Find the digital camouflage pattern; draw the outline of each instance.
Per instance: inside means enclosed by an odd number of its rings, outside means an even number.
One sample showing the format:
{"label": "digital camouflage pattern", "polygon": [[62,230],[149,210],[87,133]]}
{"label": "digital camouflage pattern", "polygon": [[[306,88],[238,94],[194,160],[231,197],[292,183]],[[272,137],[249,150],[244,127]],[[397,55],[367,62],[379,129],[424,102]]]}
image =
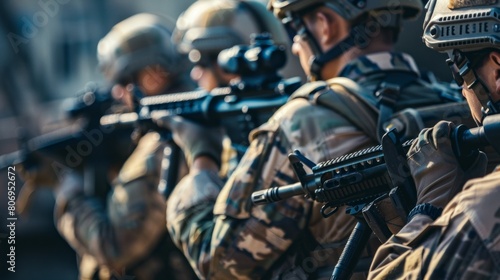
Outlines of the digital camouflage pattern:
{"label": "digital camouflage pattern", "polygon": [[[252,142],[245,155],[232,175],[224,185],[215,175],[205,171],[184,177],[170,198],[167,210],[167,226],[174,242],[183,250],[200,277],[214,279],[252,279],[281,277],[285,279],[328,278],[355,223],[354,218],[345,214],[343,208],[326,220],[320,214],[320,204],[301,197],[295,197],[280,202],[262,206],[252,206],[250,198],[253,191],[298,182],[287,158],[288,153],[297,149],[314,162],[318,162],[346,154],[376,143],[340,115],[325,107],[316,105],[301,97],[290,101],[277,111],[267,123],[251,133]],[[367,88],[374,89],[390,74],[403,72],[419,75],[415,64],[409,55],[384,52],[361,57],[348,64],[342,73]],[[439,94],[419,82],[403,89],[401,100],[426,91],[428,100],[435,103]],[[375,248],[371,245],[365,255],[373,255]]]}
{"label": "digital camouflage pattern", "polygon": [[[91,279],[99,266],[99,279],[113,279],[122,275],[134,276],[138,279],[165,279],[166,275],[172,279],[193,279],[194,275],[182,254],[172,243],[165,228],[165,199],[158,190],[162,162],[167,145],[161,141],[158,133],[150,132],[142,137],[135,150],[125,163],[113,185],[113,189],[108,199],[105,208],[97,198],[85,196],[81,193],[64,199],[58,199],[56,206],[56,212],[57,228],[61,234],[82,258],[80,265],[80,279]],[[181,163],[184,168],[180,168],[180,177],[187,173],[186,165]],[[82,179],[76,184],[84,184]]]}
{"label": "digital camouflage pattern", "polygon": [[461,192],[447,205],[442,214],[435,222],[425,215],[417,215],[397,234],[379,248],[371,268],[369,279],[500,279],[500,206],[498,202],[500,198],[500,166],[494,172],[484,177],[468,181]]}

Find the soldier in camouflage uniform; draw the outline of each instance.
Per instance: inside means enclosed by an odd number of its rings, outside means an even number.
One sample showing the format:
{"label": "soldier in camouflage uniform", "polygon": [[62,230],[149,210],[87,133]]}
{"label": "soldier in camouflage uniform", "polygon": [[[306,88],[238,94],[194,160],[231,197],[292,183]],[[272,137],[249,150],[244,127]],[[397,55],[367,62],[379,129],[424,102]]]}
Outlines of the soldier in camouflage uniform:
{"label": "soldier in camouflage uniform", "polygon": [[[173,244],[166,231],[165,222],[165,199],[160,190],[164,185],[161,170],[162,161],[168,160],[171,149],[156,132],[149,132],[140,139],[134,151],[126,161],[118,174],[109,174],[114,178],[111,191],[105,206],[95,197],[86,196],[83,191],[83,177],[75,171],[70,171],[64,175],[56,191],[55,216],[59,232],[80,255],[80,279],[126,279],[121,277],[133,277],[137,279],[192,279],[196,277],[183,255]],[[129,85],[134,84],[146,95],[167,94],[171,92],[181,92],[192,88],[186,77],[189,64],[186,59],[179,55],[171,41],[172,28],[163,18],[150,14],[138,14],[118,23],[98,44],[98,58],[101,69],[108,81],[116,85],[113,89],[113,94],[131,107],[133,103],[133,97]],[[180,162],[179,179],[188,172],[184,162]]]}
{"label": "soldier in camouflage uniform", "polygon": [[[486,157],[481,153],[474,154],[465,161],[468,165],[463,165],[457,158],[451,147],[450,134],[454,126],[447,122],[441,122],[432,128],[421,131],[418,142],[413,145],[408,153],[409,165],[417,187],[418,203],[408,217],[408,224],[400,231],[379,248],[370,271],[369,279],[500,279],[499,209],[500,211],[500,168],[485,176],[467,181],[467,179],[484,176]],[[477,1],[431,0],[428,5],[423,37],[427,46],[434,50],[448,53],[448,61],[456,81],[463,87],[463,94],[466,98],[473,116],[478,124],[482,123],[486,116],[500,113],[500,54],[498,33],[500,6],[496,1],[481,0]],[[489,139],[498,143],[499,139]]]}
{"label": "soldier in camouflage uniform", "polygon": [[[288,41],[284,28],[268,13],[262,11],[266,8],[260,3],[255,1],[221,0],[212,1],[208,0],[199,0],[194,3],[178,18],[174,32],[173,39],[177,45],[180,53],[186,54],[194,66],[191,72],[191,78],[199,84],[199,86],[207,90],[211,90],[216,87],[227,86],[232,79],[239,78],[235,75],[224,72],[217,62],[218,54],[223,50],[238,45],[250,45],[251,34],[267,33],[271,34],[274,44],[288,46]],[[291,64],[289,62],[285,69],[289,68]],[[292,71],[288,71],[285,75]]]}
{"label": "soldier in camouflage uniform", "polygon": [[[322,161],[376,144],[376,118],[363,104],[376,107],[378,100],[373,96],[384,81],[407,80],[395,105],[397,110],[412,105],[419,106],[442,102],[439,94],[419,78],[419,72],[415,63],[409,55],[392,51],[402,18],[416,17],[422,7],[421,1],[359,1],[293,0],[289,1],[271,1],[270,6],[276,15],[287,23],[294,40],[292,50],[300,59],[303,70],[315,79],[324,81],[308,83],[296,92],[290,101],[277,111],[268,122],[252,132],[250,146],[231,177],[224,184],[217,176],[217,147],[213,146],[217,139],[216,133],[191,123],[168,117],[158,119],[158,124],[172,129],[179,139],[198,139],[179,143],[185,154],[196,148],[190,173],[179,184],[170,199],[167,209],[167,225],[173,239],[184,252],[200,277],[214,279],[255,279],[264,278],[301,279],[329,277],[356,220],[341,209],[327,219],[321,218],[320,204],[299,196],[266,206],[253,206],[250,201],[251,193],[258,190],[295,183],[297,179],[286,155],[297,148],[307,157],[316,162]],[[316,103],[317,99],[336,100],[336,96],[344,96],[358,101],[344,103],[352,111],[346,115]],[[357,100],[343,85],[348,83],[358,85],[364,94]],[[360,121],[372,131],[369,136],[356,123]],[[378,31],[370,36],[366,30],[375,24]],[[371,255],[375,252],[368,249],[365,255]],[[192,138],[185,137],[186,130]],[[368,271],[367,264],[361,271]],[[360,35],[368,35],[363,41]],[[212,143],[203,143],[208,138]]]}
{"label": "soldier in camouflage uniform", "polygon": [[[191,78],[198,83],[198,86],[208,91],[212,90],[217,87],[226,87],[233,81],[240,79],[240,75],[226,73],[218,64],[217,57],[222,50],[230,48],[236,45],[250,45],[251,34],[269,33],[276,45],[282,45],[288,47],[288,39],[284,29],[271,14],[267,13],[265,6],[257,1],[221,0],[198,0],[179,16],[173,36],[173,41],[176,45],[179,52],[187,56],[194,65],[191,71]],[[231,145],[229,138],[224,140],[224,150],[220,174],[227,174],[233,170],[244,151],[238,148],[230,149]]]}

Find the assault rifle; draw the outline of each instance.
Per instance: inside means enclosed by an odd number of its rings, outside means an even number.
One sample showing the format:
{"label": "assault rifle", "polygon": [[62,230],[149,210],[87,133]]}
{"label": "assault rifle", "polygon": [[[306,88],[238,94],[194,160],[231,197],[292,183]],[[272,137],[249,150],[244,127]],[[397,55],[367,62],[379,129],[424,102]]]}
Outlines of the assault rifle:
{"label": "assault rifle", "polygon": [[[297,151],[289,155],[289,159],[300,182],[292,185],[272,188],[254,192],[251,197],[254,204],[264,204],[277,201],[298,195],[304,195],[319,202],[324,203],[321,212],[324,217],[329,217],[343,206],[348,206],[345,212],[355,216],[358,222],[351,235],[332,275],[332,279],[347,279],[351,274],[356,262],[367,243],[372,230],[383,243],[392,233],[386,224],[384,218],[379,215],[376,203],[385,198],[389,197],[395,207],[398,216],[405,218],[416,203],[416,190],[410,173],[406,163],[406,153],[414,139],[400,144],[396,130],[390,130],[382,139],[382,144],[317,164],[312,162]],[[468,129],[463,125],[458,126],[452,134],[452,141],[453,149],[462,167],[466,169],[476,155],[478,148],[490,145],[500,154],[500,114],[486,117],[481,127]],[[312,174],[306,174],[303,164],[312,169]]]}
{"label": "assault rifle", "polygon": [[13,165],[22,164],[25,169],[37,168],[40,163],[40,157],[48,157],[52,162],[52,168],[56,173],[61,172],[66,168],[82,169],[85,177],[85,190],[86,194],[104,198],[108,189],[106,180],[108,168],[112,160],[120,161],[125,159],[132,150],[130,135],[133,129],[124,127],[119,129],[100,127],[100,118],[107,113],[114,104],[114,100],[111,95],[111,87],[99,87],[92,84],[73,98],[64,100],[63,105],[68,119],[73,123],[63,128],[29,139],[20,138],[21,150],[0,156],[0,170]]}
{"label": "assault rifle", "polygon": [[238,74],[242,77],[228,86],[216,88],[209,92],[204,90],[167,94],[141,98],[135,113],[117,114],[104,116],[101,120],[101,125],[107,126],[118,125],[137,125],[142,126],[146,129],[159,129],[151,122],[151,114],[155,111],[163,111],[169,114],[180,116],[204,125],[211,126],[221,125],[225,128],[228,135],[236,149],[240,152],[244,152],[249,143],[248,136],[250,131],[267,121],[278,108],[285,104],[289,97],[301,84],[300,78],[283,79],[278,73],[278,69],[282,68],[286,62],[286,53],[284,47],[274,45],[268,33],[255,35],[250,46],[241,45],[222,51],[218,57],[218,63],[226,72]]}
{"label": "assault rifle", "polygon": [[[243,155],[249,144],[248,137],[250,131],[269,120],[276,110],[287,102],[289,96],[302,84],[299,77],[284,79],[278,74],[278,70],[286,64],[286,52],[283,46],[275,46],[268,33],[253,36],[250,46],[241,45],[222,51],[218,57],[218,63],[227,72],[240,75],[240,79],[226,87],[215,88],[211,91],[200,90],[188,92],[167,94],[142,98],[138,100],[138,107],[134,113],[108,115],[101,118],[101,125],[105,127],[112,126],[137,126],[144,133],[150,130],[164,131],[165,129],[157,127],[152,120],[152,113],[160,111],[173,115],[177,115],[206,126],[220,126],[224,127],[233,147],[238,153],[239,157]],[[175,169],[169,168],[169,174],[165,180],[167,184],[167,190],[163,191],[167,197],[177,180]],[[169,164],[171,168],[177,164]],[[178,148],[174,150],[178,155]]]}

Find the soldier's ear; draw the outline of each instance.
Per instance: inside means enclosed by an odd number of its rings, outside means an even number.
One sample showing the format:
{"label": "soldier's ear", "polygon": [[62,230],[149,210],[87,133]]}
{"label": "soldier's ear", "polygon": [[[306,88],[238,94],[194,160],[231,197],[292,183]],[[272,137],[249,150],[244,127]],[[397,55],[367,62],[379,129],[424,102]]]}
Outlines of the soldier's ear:
{"label": "soldier's ear", "polygon": [[489,59],[491,64],[493,65],[494,69],[495,89],[493,93],[491,93],[494,101],[499,101],[500,99],[500,52],[494,51],[489,54]]}
{"label": "soldier's ear", "polygon": [[318,30],[319,39],[317,38],[321,44],[325,49],[329,49],[336,44],[342,40],[348,35],[349,29],[348,22],[339,15],[332,10],[326,7],[322,7],[316,11],[315,17]]}

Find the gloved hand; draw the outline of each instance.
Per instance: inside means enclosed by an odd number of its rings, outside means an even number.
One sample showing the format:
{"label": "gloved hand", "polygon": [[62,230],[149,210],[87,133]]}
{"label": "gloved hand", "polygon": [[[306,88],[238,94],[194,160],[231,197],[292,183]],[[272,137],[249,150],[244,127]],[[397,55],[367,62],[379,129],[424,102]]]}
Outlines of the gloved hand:
{"label": "gloved hand", "polygon": [[168,129],[172,132],[174,141],[182,150],[190,167],[192,166],[193,162],[197,157],[204,156],[208,156],[212,158],[219,167],[221,163],[221,155],[223,147],[223,143],[224,133],[222,127],[211,127],[203,126],[178,116],[170,116],[160,112],[156,112],[151,116],[158,126]]}
{"label": "gloved hand", "polygon": [[467,180],[483,176],[486,172],[487,158],[485,154],[480,152],[466,171],[462,169],[453,151],[451,143],[450,136],[455,126],[452,122],[441,121],[432,128],[428,128],[421,131],[417,140],[412,145],[407,153],[409,168],[414,179],[417,191],[417,204],[429,203],[438,208],[444,208],[449,201],[460,191]]}

